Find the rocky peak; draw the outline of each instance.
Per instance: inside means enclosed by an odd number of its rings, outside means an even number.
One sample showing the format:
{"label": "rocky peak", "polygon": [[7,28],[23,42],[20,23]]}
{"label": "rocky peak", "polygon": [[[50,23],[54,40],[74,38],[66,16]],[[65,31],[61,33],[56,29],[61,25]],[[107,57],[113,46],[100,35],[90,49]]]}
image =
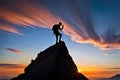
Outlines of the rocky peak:
{"label": "rocky peak", "polygon": [[60,42],[60,43],[54,45],[39,53],[36,59],[34,60],[32,60],[31,64],[30,64],[25,68],[25,72],[24,73],[19,75],[19,76],[12,79],[13,80],[88,80],[82,73],[78,73],[78,70],[72,58],[69,54],[68,50],[64,42]]}

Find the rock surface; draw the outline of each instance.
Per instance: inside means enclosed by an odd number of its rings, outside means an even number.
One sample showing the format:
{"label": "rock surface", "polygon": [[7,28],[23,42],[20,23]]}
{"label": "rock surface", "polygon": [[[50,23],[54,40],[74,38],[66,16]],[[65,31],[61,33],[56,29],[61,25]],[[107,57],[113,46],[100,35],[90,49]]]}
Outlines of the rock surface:
{"label": "rock surface", "polygon": [[25,68],[25,72],[24,73],[19,75],[19,76],[12,79],[10,80],[88,80],[82,73],[78,73],[78,70],[73,60],[72,61],[72,57],[70,56],[66,46],[64,42],[60,42],[60,43],[54,45],[48,48],[42,52],[39,53],[36,59],[31,62],[31,64],[30,64]]}

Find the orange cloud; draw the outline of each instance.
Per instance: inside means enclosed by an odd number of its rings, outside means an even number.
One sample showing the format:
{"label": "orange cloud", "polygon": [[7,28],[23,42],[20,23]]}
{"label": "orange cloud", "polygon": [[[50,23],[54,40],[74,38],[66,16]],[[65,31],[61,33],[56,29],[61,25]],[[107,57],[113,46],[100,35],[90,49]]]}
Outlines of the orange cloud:
{"label": "orange cloud", "polygon": [[20,74],[24,72],[24,68],[28,65],[26,64],[0,64],[0,78],[6,78],[6,76],[10,78],[17,76],[19,75],[17,74]]}
{"label": "orange cloud", "polygon": [[[1,11],[2,9],[2,13],[0,13],[2,18],[3,19],[13,24],[18,25],[22,27],[26,27],[30,28],[29,27],[33,28],[37,27],[46,28],[52,28],[53,24],[58,23],[60,21],[65,25],[64,29],[64,33],[73,38],[71,39],[73,40],[78,39],[76,40],[83,39],[82,37],[83,36],[75,32],[73,28],[65,21],[61,18],[59,17],[57,17],[52,14],[47,10],[42,7],[39,7],[39,8],[34,5],[33,5],[26,3],[20,3],[18,4],[20,8],[20,10],[21,8],[23,13],[24,11],[24,15],[20,13],[14,11],[10,11],[9,9],[2,8]],[[9,29],[12,29],[10,28],[12,27],[8,26]],[[5,30],[7,31],[8,30],[4,29]],[[34,11],[34,16],[33,14]]]}
{"label": "orange cloud", "polygon": [[21,51],[19,50],[14,49],[10,48],[5,48],[8,50],[15,53],[21,53]]}
{"label": "orange cloud", "polygon": [[10,32],[21,35],[22,33],[21,34],[18,30],[11,26],[6,24],[0,24],[0,30],[2,30]]}
{"label": "orange cloud", "polygon": [[2,63],[1,62],[0,67],[9,68],[23,68],[27,65],[23,64],[10,64]]}
{"label": "orange cloud", "polygon": [[[4,25],[0,23],[0,30],[2,30],[18,34],[23,34],[17,30],[14,26],[9,25],[8,23],[15,25],[18,25],[19,27],[28,28],[46,28],[51,29],[53,25],[54,24],[59,22],[60,20],[65,26],[63,31],[66,35],[70,36],[73,41],[80,43],[89,43],[93,44],[97,47],[98,47],[103,50],[120,49],[120,43],[119,34],[117,38],[113,39],[113,41],[108,41],[111,39],[106,39],[106,36],[103,37],[99,36],[98,35],[95,31],[90,18],[89,13],[84,12],[83,13],[81,12],[82,15],[76,14],[73,13],[79,13],[79,11],[75,12],[76,11],[74,8],[76,8],[76,7],[73,8],[73,10],[75,10],[70,13],[74,15],[72,16],[78,24],[81,30],[81,33],[80,30],[75,27],[77,26],[72,25],[64,19],[59,16],[52,13],[40,5],[38,6],[29,2],[27,1],[29,0],[24,0],[26,1],[15,1],[11,6],[11,7],[15,7],[17,9],[10,9],[5,7],[1,7],[0,10],[0,19],[6,21],[5,25]],[[83,14],[84,15],[88,16],[87,19],[82,18]],[[88,11],[90,10],[86,8],[90,7],[89,6],[85,7]],[[75,6],[75,5],[71,5],[71,6]],[[84,14],[85,13],[87,14]],[[86,21],[87,20],[89,21]]]}

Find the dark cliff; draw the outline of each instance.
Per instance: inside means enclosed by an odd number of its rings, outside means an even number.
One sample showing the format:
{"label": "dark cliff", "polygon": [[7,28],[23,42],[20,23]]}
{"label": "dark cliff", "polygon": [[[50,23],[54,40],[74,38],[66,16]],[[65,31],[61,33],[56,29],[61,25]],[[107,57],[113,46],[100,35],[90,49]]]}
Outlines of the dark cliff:
{"label": "dark cliff", "polygon": [[19,76],[12,79],[10,80],[88,80],[83,74],[79,73],[78,72],[77,68],[70,55],[64,42],[60,42],[60,43],[54,45],[48,48],[42,52],[40,52],[35,60],[30,63],[32,64],[30,64],[25,68],[25,72],[24,73],[19,75]]}

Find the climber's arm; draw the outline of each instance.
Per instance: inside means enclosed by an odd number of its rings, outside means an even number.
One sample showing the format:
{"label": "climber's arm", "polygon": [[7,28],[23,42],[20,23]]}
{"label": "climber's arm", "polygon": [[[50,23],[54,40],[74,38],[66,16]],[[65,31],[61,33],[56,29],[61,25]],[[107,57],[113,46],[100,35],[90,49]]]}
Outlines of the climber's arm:
{"label": "climber's arm", "polygon": [[64,26],[63,24],[61,29],[60,27],[60,30],[63,30]]}

